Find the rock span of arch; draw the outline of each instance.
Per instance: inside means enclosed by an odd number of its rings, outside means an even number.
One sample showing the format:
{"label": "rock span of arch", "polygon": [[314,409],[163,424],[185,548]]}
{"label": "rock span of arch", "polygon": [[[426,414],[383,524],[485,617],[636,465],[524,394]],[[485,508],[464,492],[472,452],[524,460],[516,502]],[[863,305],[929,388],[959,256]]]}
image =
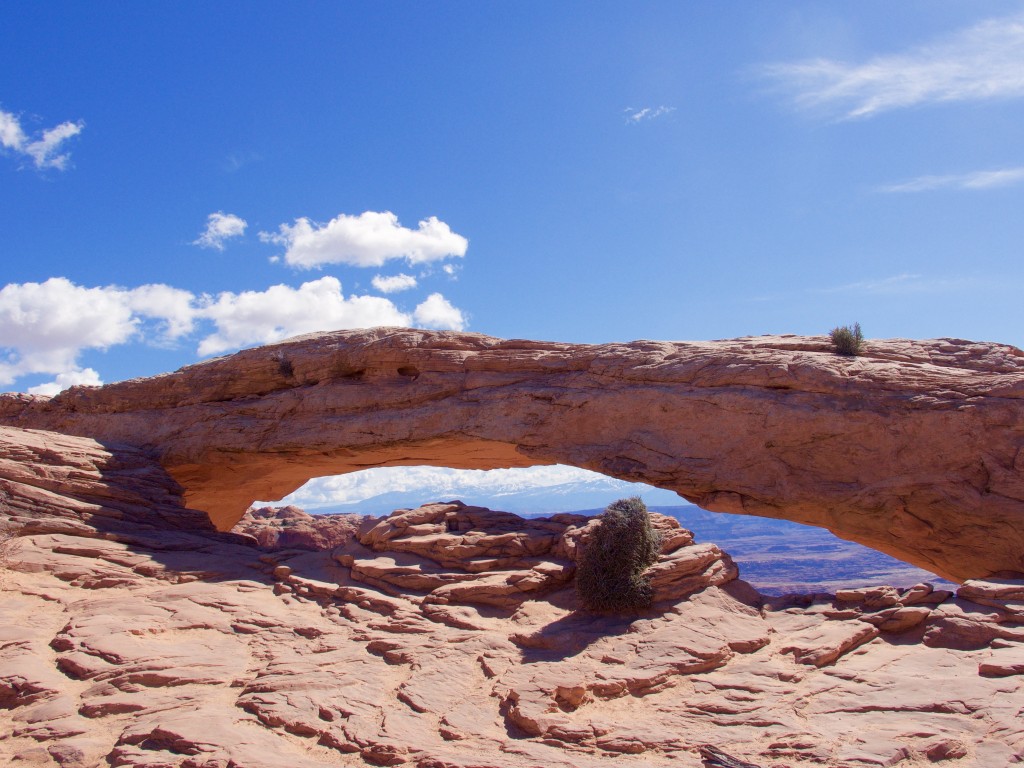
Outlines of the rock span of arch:
{"label": "rock span of arch", "polygon": [[279,499],[312,478],[380,466],[426,465],[484,469],[561,463],[666,488],[707,509],[785,519],[815,525],[956,580],[1024,570],[1024,352],[1009,346],[947,339],[870,341],[861,357],[836,356],[826,337],[770,336],[711,342],[638,342],[589,345],[499,339],[476,334],[381,328],[310,335],[185,367],[175,373],[92,388],[76,387],[53,398],[6,395],[0,402],[0,423],[51,430],[149,449],[182,487],[187,506],[205,511],[220,530],[230,529],[252,501]]}

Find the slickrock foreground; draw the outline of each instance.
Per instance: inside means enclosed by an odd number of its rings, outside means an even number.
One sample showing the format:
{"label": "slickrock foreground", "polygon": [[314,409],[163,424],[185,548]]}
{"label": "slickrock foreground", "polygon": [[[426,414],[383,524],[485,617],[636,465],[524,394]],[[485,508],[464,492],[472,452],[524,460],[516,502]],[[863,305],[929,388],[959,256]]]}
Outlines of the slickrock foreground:
{"label": "slickrock foreground", "polygon": [[661,515],[653,518],[662,535],[660,560],[650,568],[656,602],[650,612],[626,619],[579,612],[572,583],[575,563],[596,523],[572,514],[532,520],[452,502],[430,504],[383,518],[312,519],[295,509],[249,514],[239,528],[253,535],[215,532],[203,515],[185,510],[175,482],[142,452],[47,432],[0,427],[0,524],[6,537],[0,609],[0,764],[13,766],[236,768],[325,768],[329,766],[404,765],[420,768],[696,767],[719,753],[759,766],[1008,766],[1024,762],[1024,578],[970,580],[954,596],[922,584],[905,591],[882,587],[767,601],[741,580],[730,558]]}
{"label": "slickrock foreground", "polygon": [[706,509],[787,519],[819,526],[959,582],[1005,571],[1024,572],[1024,353],[1011,346],[953,340],[869,342],[859,358],[837,356],[826,337],[765,337],[701,343],[639,342],[595,346],[497,339],[476,334],[375,329],[312,335],[184,368],[177,373],[94,388],[74,388],[55,397],[0,396],[0,424],[56,431],[146,449],[183,488],[189,508],[205,510],[219,530],[230,530],[253,501],[279,499],[311,478],[372,467],[421,464],[481,469],[563,463],[670,489]]}

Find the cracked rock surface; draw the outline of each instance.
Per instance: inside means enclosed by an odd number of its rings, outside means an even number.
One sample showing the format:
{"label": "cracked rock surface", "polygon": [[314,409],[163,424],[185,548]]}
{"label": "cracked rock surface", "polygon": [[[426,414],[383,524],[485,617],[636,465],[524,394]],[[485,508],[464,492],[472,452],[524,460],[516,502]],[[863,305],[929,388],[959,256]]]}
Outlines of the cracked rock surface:
{"label": "cracked rock surface", "polygon": [[[591,615],[577,609],[572,572],[595,522],[572,514],[532,520],[454,502],[430,504],[383,518],[339,517],[329,524],[292,509],[250,515],[236,533],[220,533],[181,506],[180,488],[144,453],[54,433],[0,427],[0,525],[5,535],[0,590],[0,764],[13,766],[247,768],[407,765],[419,768],[700,767],[705,744],[758,766],[1005,766],[1024,762],[1024,576],[1008,573],[968,582],[954,595],[923,584],[904,591],[882,586],[829,594],[765,599],[740,579],[730,557],[711,544],[697,542],[671,518],[653,517],[662,537],[661,556],[648,572],[656,589],[653,609],[634,616]],[[295,532],[285,545],[258,534],[283,528]]]}

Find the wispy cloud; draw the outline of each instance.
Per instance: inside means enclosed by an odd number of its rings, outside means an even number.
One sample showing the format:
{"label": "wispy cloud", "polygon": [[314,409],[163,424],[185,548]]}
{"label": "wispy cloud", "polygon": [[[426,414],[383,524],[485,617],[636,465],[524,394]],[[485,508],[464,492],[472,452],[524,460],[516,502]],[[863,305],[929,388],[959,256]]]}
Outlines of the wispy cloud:
{"label": "wispy cloud", "polygon": [[210,248],[220,251],[224,250],[226,240],[233,237],[242,236],[247,226],[247,222],[237,215],[220,212],[215,212],[208,216],[206,228],[192,244],[205,248]]}
{"label": "wispy cloud", "polygon": [[963,287],[966,281],[958,279],[939,277],[928,277],[915,273],[902,273],[888,277],[859,281],[836,286],[812,290],[816,293],[851,293],[881,295],[897,295],[915,293],[927,293],[948,291]]}
{"label": "wispy cloud", "polygon": [[253,152],[236,152],[228,155],[224,160],[222,164],[222,169],[229,173],[234,173],[251,164],[261,161],[262,157],[258,154]]}
{"label": "wispy cloud", "polygon": [[675,111],[675,107],[662,105],[655,107],[645,107],[638,109],[631,107],[627,107],[624,111],[626,116],[625,121],[628,124],[636,124],[656,119]]}
{"label": "wispy cloud", "polygon": [[903,193],[929,191],[942,189],[965,190],[983,190],[1014,185],[1024,181],[1024,166],[1012,168],[950,175],[925,175],[907,181],[879,187],[878,191],[888,193]]}
{"label": "wispy cloud", "polygon": [[84,127],[84,121],[65,122],[31,136],[26,133],[18,116],[0,109],[0,147],[17,155],[30,158],[37,169],[49,169],[66,170],[70,161],[70,153],[60,151],[66,141],[80,133]]}
{"label": "wispy cloud", "polygon": [[986,100],[1024,96],[1024,14],[1005,18],[990,19],[938,41],[903,52],[874,57],[858,64],[824,58],[762,67],[762,73],[793,93],[796,105],[841,113],[846,118],[864,118],[889,110],[927,103]]}

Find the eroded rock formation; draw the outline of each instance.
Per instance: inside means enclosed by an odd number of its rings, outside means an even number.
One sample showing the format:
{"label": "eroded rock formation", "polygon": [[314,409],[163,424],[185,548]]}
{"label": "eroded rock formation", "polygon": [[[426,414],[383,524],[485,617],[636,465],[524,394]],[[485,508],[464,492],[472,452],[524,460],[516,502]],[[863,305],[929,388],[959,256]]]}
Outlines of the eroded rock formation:
{"label": "eroded rock formation", "polygon": [[206,518],[190,519],[173,480],[144,453],[65,435],[0,427],[0,532],[5,538],[0,579],[0,764],[70,768],[318,768],[375,765],[457,768],[700,767],[702,756],[727,754],[760,767],[1001,766],[1024,760],[1024,579],[969,581],[954,596],[922,584],[906,591],[883,587],[766,601],[741,580],[728,556],[661,516],[662,555],[649,572],[656,584],[655,607],[642,615],[612,618],[579,612],[571,582],[574,563],[595,523],[570,514],[535,521],[456,503],[431,504],[379,519],[335,517],[332,534],[289,510],[249,517],[246,530],[292,527],[305,532],[301,548],[259,547],[253,537],[202,529]]}
{"label": "eroded rock formation", "polygon": [[825,337],[766,337],[702,343],[640,342],[591,346],[496,339],[478,335],[390,328],[312,335],[191,366],[172,374],[96,388],[75,388],[51,399],[13,395],[0,400],[0,421],[9,425],[53,430],[149,450],[184,489],[188,506],[206,511],[219,530],[231,529],[253,500],[280,498],[311,478],[378,466],[427,464],[463,468],[489,468],[564,463],[667,488],[708,509],[776,517],[819,526],[958,581],[1024,569],[1024,353],[1012,347],[952,340],[869,342],[860,358],[838,357]]}

